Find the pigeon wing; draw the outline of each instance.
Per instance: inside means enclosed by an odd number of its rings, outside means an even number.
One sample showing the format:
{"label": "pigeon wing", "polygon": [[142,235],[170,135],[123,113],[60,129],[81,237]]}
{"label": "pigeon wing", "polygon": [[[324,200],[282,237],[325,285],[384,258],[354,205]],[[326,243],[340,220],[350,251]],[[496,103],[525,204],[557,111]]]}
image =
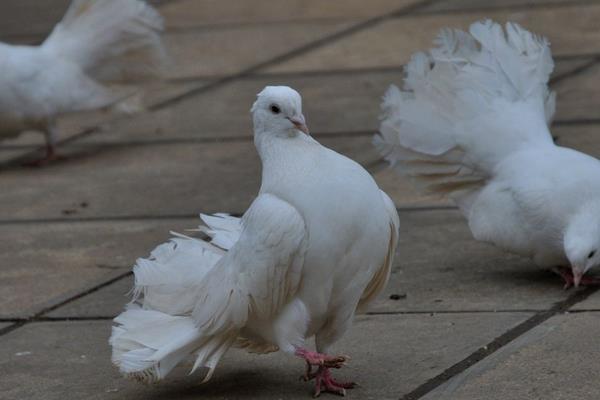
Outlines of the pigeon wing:
{"label": "pigeon wing", "polygon": [[292,205],[271,194],[262,194],[255,200],[242,219],[242,228],[239,239],[208,274],[198,290],[199,298],[192,315],[198,326],[207,336],[231,330],[242,328],[250,316],[262,319],[272,318],[295,295],[301,279],[301,274],[307,243],[307,231],[303,218]]}

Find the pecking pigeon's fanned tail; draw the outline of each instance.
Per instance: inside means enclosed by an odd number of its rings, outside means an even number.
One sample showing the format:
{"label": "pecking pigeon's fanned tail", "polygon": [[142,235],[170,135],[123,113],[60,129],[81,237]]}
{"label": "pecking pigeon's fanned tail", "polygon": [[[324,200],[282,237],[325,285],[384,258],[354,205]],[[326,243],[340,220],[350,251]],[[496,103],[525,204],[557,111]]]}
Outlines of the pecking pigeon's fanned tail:
{"label": "pecking pigeon's fanned tail", "polygon": [[132,379],[148,383],[157,382],[166,376],[178,363],[191,356],[196,358],[192,372],[199,367],[209,368],[205,381],[209,379],[220,358],[237,339],[237,335],[234,331],[211,335],[204,334],[191,316],[198,294],[197,288],[229,248],[236,241],[241,229],[239,219],[224,215],[202,216],[208,227],[201,227],[213,239],[224,235],[230,240],[229,246],[220,239],[218,248],[211,242],[196,239],[180,235],[154,249],[148,259],[139,259],[134,269],[135,278],[134,299],[124,312],[115,318],[110,343],[113,349],[112,360],[124,375]]}
{"label": "pecking pigeon's fanned tail", "polygon": [[413,179],[419,188],[426,192],[461,197],[479,188],[491,173],[496,165],[511,153],[527,146],[538,146],[552,142],[548,127],[554,112],[554,94],[549,91],[547,85],[553,65],[548,42],[510,22],[504,28],[488,20],[473,24],[468,32],[446,29],[441,32],[436,41],[437,46],[428,53],[415,53],[405,70],[404,90],[392,86],[385,95],[382,106],[383,114],[380,130],[374,141],[381,154],[401,173]]}

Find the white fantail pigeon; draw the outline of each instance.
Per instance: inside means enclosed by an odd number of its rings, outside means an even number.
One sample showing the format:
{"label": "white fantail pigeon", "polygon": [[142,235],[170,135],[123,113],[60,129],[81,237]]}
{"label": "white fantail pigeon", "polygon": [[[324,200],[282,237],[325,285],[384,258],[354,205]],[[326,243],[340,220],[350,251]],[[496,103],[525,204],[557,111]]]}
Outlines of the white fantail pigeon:
{"label": "white fantail pigeon", "polygon": [[45,134],[47,154],[43,162],[53,158],[57,133],[56,118],[62,114],[108,107],[124,99],[109,89],[104,83],[131,83],[155,77],[162,73],[166,58],[160,35],[163,28],[162,18],[150,5],[138,0],[73,0],[63,19],[53,30],[49,37],[39,46],[10,45],[0,42],[0,140],[16,136],[26,130],[37,130]]}
{"label": "white fantail pigeon", "polygon": [[[343,394],[352,384],[338,382],[331,377],[330,368],[340,368],[347,357],[329,355],[330,347],[349,329],[356,311],[372,300],[386,286],[398,239],[399,219],[393,203],[378,187],[367,171],[357,163],[321,145],[309,135],[302,112],[300,95],[289,87],[267,87],[259,95],[252,108],[254,124],[254,141],[262,162],[262,183],[258,196],[241,219],[221,214],[202,217],[206,226],[201,228],[210,239],[206,241],[180,236],[156,248],[148,259],[139,259],[135,268],[135,301],[116,319],[110,342],[113,348],[113,361],[127,377],[153,382],[165,377],[174,366],[189,356],[195,358],[194,368],[205,367],[210,369],[205,379],[209,379],[221,356],[232,346],[240,346],[254,352],[282,351],[303,359],[307,366],[306,379],[315,379],[317,396],[322,390]],[[316,337],[316,351],[308,350],[306,339]]]}
{"label": "white fantail pigeon", "polygon": [[586,154],[556,145],[548,129],[555,110],[555,94],[549,91],[548,80],[554,67],[548,41],[525,30],[516,24],[508,23],[504,29],[499,25],[488,20],[472,24],[468,32],[446,29],[441,32],[436,42],[437,46],[426,54],[417,52],[407,66],[403,91],[392,86],[385,96],[383,104],[384,116],[375,144],[396,170],[412,179],[419,188],[426,192],[447,195],[457,204],[466,218],[475,239],[492,243],[505,250],[532,258],[539,266],[552,268],[566,280],[566,286],[595,283],[593,278],[583,276],[589,269],[600,264],[600,161]]}

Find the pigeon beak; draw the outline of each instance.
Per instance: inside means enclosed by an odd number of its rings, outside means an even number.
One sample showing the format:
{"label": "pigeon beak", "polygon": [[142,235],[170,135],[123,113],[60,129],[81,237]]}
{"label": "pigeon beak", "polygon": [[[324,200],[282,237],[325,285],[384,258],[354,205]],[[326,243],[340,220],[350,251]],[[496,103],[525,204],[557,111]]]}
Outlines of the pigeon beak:
{"label": "pigeon beak", "polygon": [[573,283],[576,288],[578,287],[582,278],[583,274],[582,272],[576,271],[574,269],[573,274]]}
{"label": "pigeon beak", "polygon": [[310,135],[308,128],[307,128],[304,116],[301,114],[296,116],[288,118],[294,125],[296,129],[300,130],[301,131],[307,135]]}

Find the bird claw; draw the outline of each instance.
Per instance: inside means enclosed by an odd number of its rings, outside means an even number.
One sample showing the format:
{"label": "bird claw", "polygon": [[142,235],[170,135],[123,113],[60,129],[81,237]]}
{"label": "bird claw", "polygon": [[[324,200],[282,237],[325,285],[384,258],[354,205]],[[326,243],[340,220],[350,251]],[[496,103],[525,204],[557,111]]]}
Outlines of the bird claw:
{"label": "bird claw", "polygon": [[[351,358],[345,355],[333,356],[315,352],[309,351],[305,349],[296,349],[296,355],[303,358],[306,363],[306,368],[305,373],[299,378],[306,382],[315,379],[315,389],[314,398],[319,397],[322,392],[327,392],[343,396],[346,394],[346,389],[352,389],[357,385],[353,382],[346,383],[338,382],[331,376],[330,368],[338,369],[345,365]],[[313,366],[317,367],[316,371],[312,371]]]}
{"label": "bird claw", "polygon": [[331,375],[330,370],[326,367],[320,366],[315,373],[311,374],[308,378],[315,379],[315,392],[313,397],[319,397],[322,392],[326,392],[342,396],[346,396],[346,389],[351,389],[357,386],[354,382],[339,382],[334,379]]}

